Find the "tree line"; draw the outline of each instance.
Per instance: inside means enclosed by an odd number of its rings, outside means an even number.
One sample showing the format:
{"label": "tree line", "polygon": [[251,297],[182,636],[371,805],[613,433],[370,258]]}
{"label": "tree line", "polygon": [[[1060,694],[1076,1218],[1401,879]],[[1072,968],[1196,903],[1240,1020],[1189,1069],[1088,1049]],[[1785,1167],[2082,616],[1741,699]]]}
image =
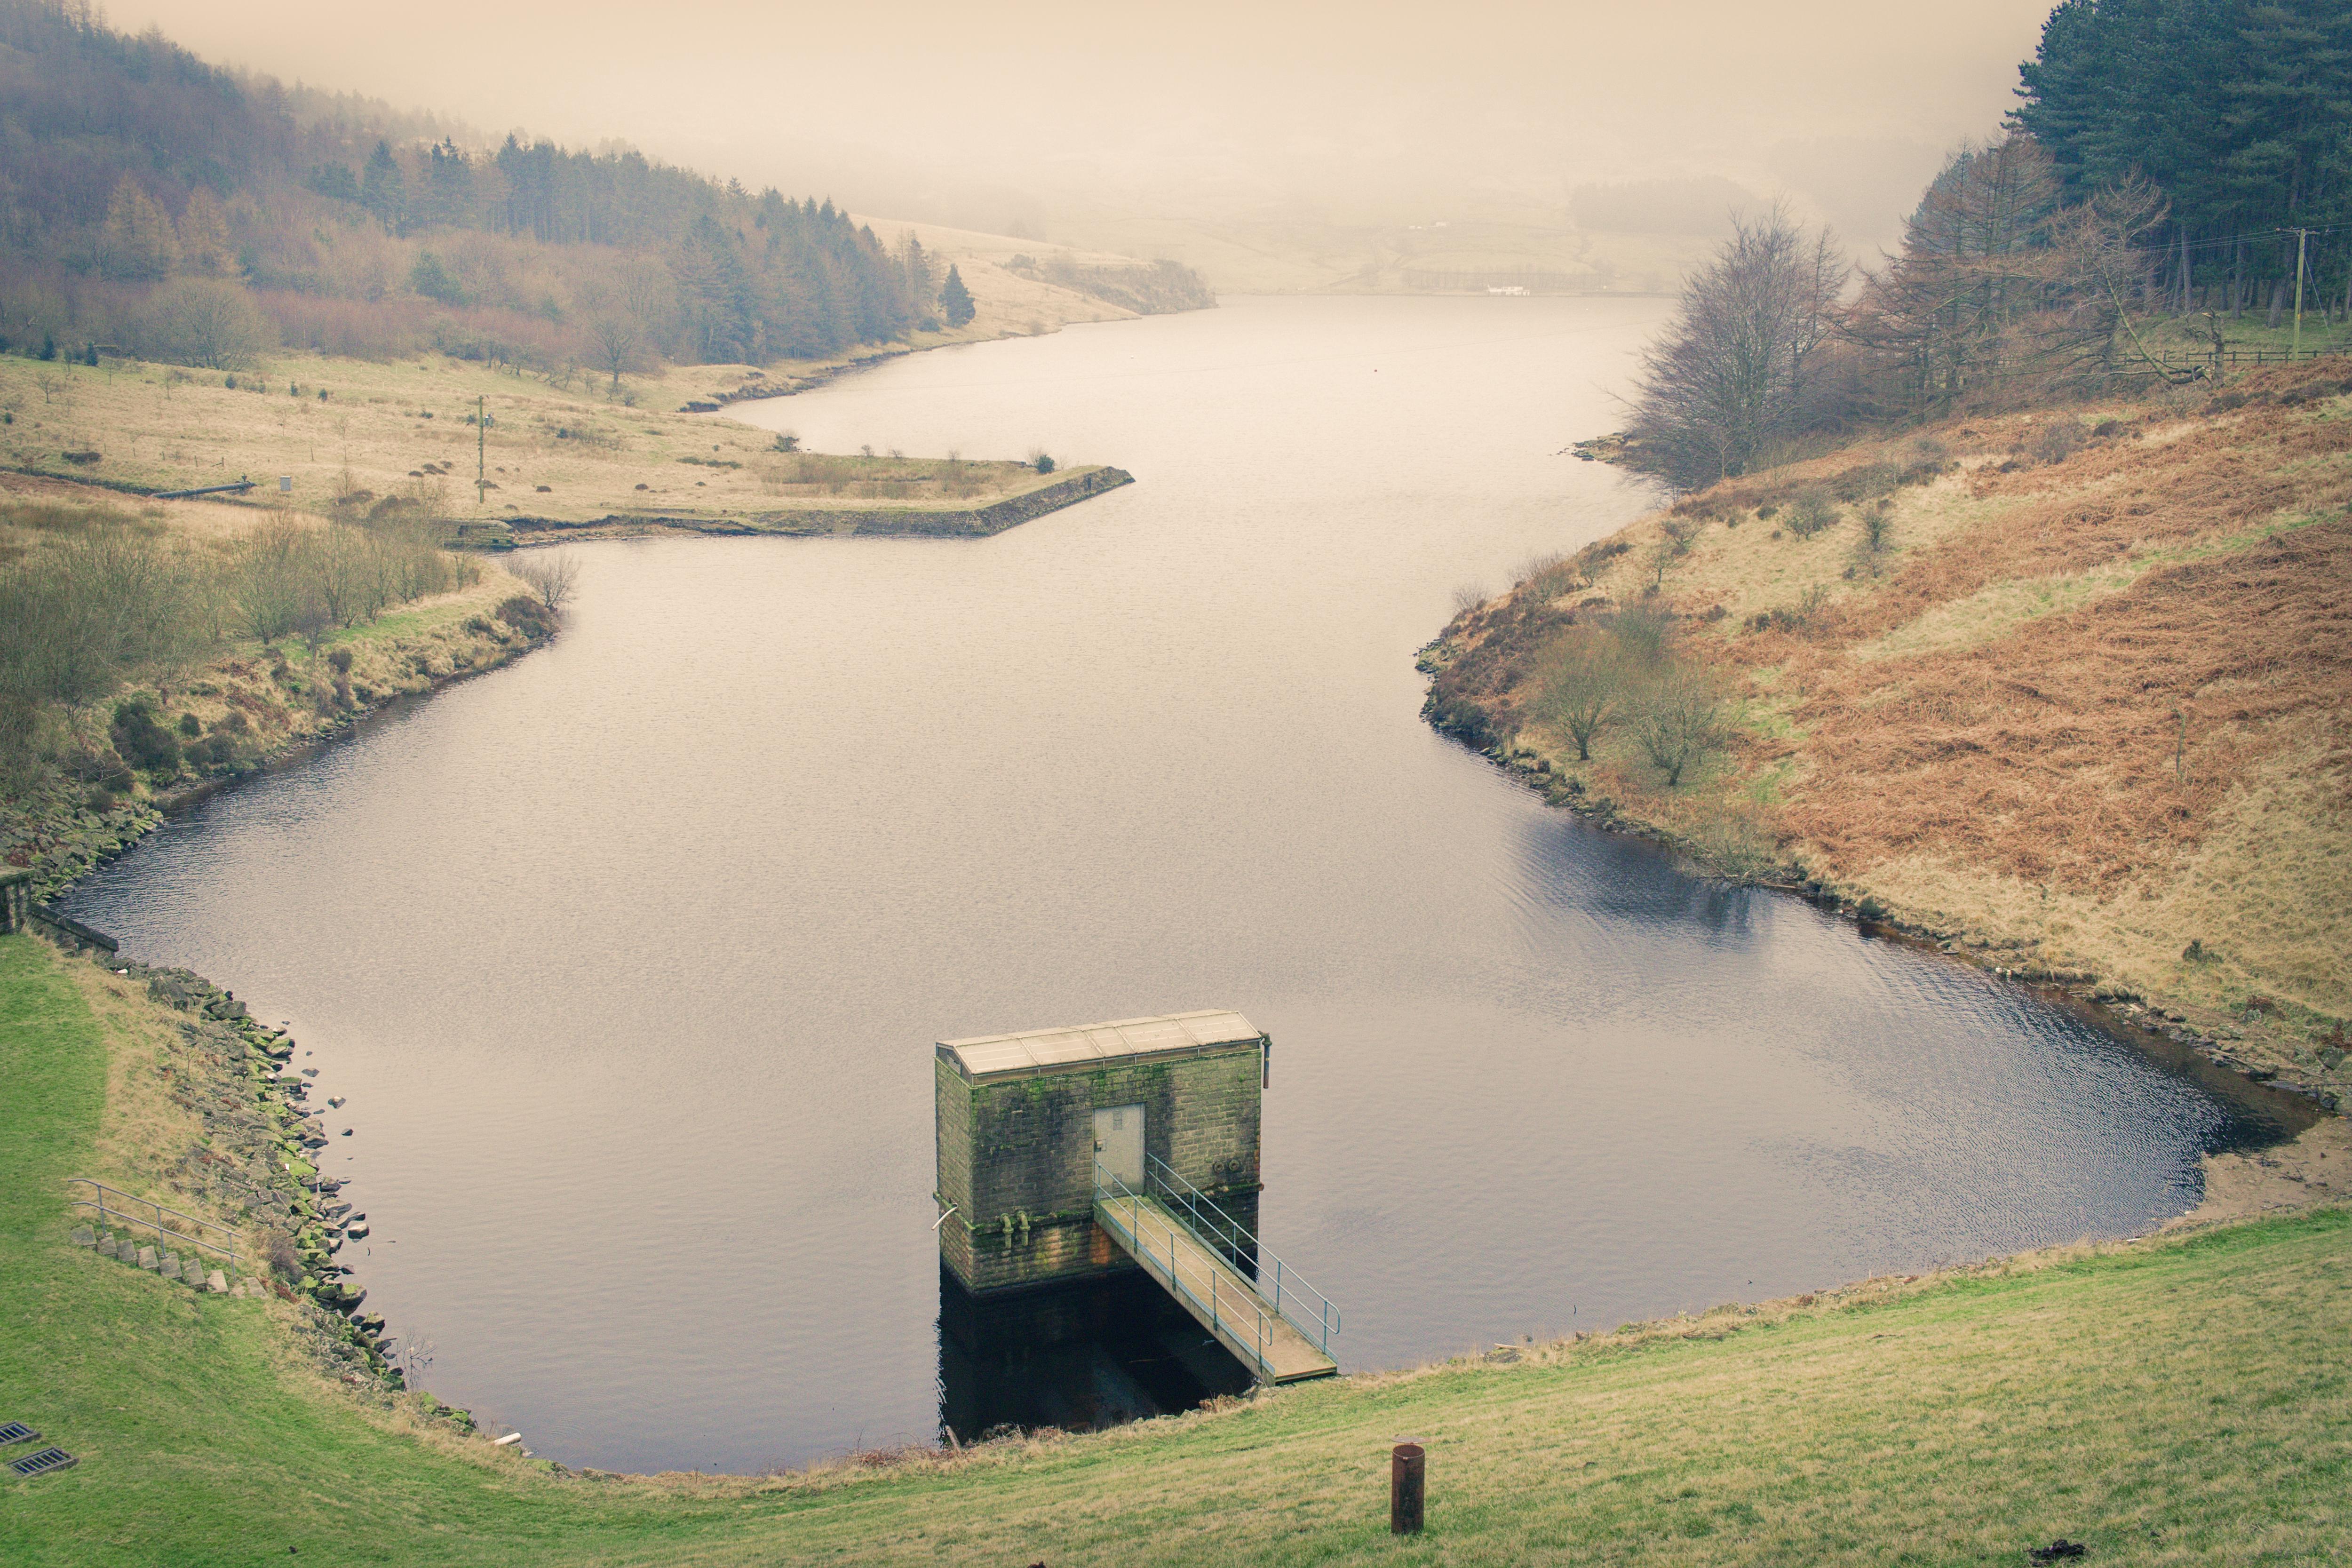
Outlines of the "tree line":
{"label": "tree line", "polygon": [[2339,0],[2063,0],[2048,16],[2033,58],[2023,65],[2014,123],[2048,154],[2060,197],[2071,205],[2139,178],[2159,192],[2166,210],[2150,224],[2151,280],[2179,310],[2268,308],[2292,284],[2298,247],[2289,228],[2326,228],[2317,255],[2332,292],[2352,288],[2352,11]]}
{"label": "tree line", "polygon": [[819,356],[903,336],[971,303],[961,286],[943,303],[941,274],[911,238],[893,248],[831,203],[747,190],[628,152],[593,153],[511,135],[492,151],[471,151],[426,118],[214,68],[152,30],[135,37],[112,31],[85,0],[0,0],[0,340],[21,351],[47,338],[172,344],[150,319],[187,313],[150,303],[159,288],[211,301],[239,297],[268,333],[324,352],[397,353],[429,346],[474,356],[551,362],[593,357],[630,368],[658,356],[706,362]]}
{"label": "tree line", "polygon": [[[1922,195],[1896,252],[1855,277],[1828,231],[1806,229],[1781,208],[1735,216],[1731,238],[1687,280],[1676,315],[1643,359],[1626,459],[1679,489],[1697,489],[1773,463],[1821,434],[1999,397],[2040,396],[2200,376],[2179,331],[2218,357],[2227,325],[2256,310],[2274,328],[2289,307],[2299,258],[2305,317],[2352,321],[2352,10],[2338,0],[2064,0],[2050,16],[2036,58],[2021,67],[2021,105],[2000,139],[1956,149]],[[2174,322],[2168,348],[2146,329]]]}

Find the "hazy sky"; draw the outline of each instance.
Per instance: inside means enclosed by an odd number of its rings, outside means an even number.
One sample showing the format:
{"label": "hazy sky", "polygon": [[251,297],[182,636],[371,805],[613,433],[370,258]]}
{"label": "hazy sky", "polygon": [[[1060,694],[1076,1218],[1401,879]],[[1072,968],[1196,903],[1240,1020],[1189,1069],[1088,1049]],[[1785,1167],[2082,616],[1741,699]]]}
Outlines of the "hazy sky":
{"label": "hazy sky", "polygon": [[865,209],[966,204],[971,222],[1025,203],[1044,212],[1077,201],[1234,218],[1293,211],[1344,222],[1399,217],[1475,197],[1556,203],[1575,183],[1661,174],[1721,173],[1757,185],[1786,175],[1790,144],[1817,144],[1863,169],[1875,147],[1937,148],[1996,127],[2049,0],[1502,5],[1209,3],[1125,7],[1043,0],[815,6],[766,0],[653,5],[408,0],[397,6],[299,0],[115,0],[114,26],[153,24],[208,58],[454,114],[492,133],[522,127],[579,143],[615,138],[719,174],[835,195]]}

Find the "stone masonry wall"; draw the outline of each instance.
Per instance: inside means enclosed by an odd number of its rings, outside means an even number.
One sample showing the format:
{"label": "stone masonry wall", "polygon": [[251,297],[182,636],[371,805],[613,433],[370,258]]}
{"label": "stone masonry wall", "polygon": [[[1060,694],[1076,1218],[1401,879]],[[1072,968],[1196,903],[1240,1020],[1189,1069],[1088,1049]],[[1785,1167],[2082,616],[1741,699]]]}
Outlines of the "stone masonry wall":
{"label": "stone masonry wall", "polygon": [[943,1257],[971,1289],[981,1291],[1130,1267],[1129,1260],[1093,1224],[1093,1110],[1130,1104],[1146,1107],[1146,1150],[1210,1195],[1223,1198],[1244,1225],[1254,1222],[1260,1178],[1260,1056],[1254,1044],[1197,1057],[1160,1058],[970,1085],[945,1061],[937,1063],[940,1197],[958,1209],[940,1227]]}

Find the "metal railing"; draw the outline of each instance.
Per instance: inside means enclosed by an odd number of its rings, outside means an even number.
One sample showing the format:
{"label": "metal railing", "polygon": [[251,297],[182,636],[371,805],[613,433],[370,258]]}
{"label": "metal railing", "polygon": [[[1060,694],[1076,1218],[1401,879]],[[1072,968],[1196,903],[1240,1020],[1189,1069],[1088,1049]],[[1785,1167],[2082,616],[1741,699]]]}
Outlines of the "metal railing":
{"label": "metal railing", "polygon": [[1273,1307],[1328,1356],[1331,1336],[1340,1331],[1340,1315],[1336,1306],[1262,1245],[1256,1237],[1162,1160],[1146,1154],[1147,1185],[1156,1188],[1162,1198],[1183,1210],[1193,1229],[1223,1248],[1240,1265],[1253,1270],[1262,1289],[1268,1281],[1267,1264],[1272,1264]]}
{"label": "metal railing", "polygon": [[1275,1316],[1253,1291],[1237,1300],[1220,1289],[1220,1271],[1213,1259],[1208,1269],[1208,1289],[1205,1297],[1185,1279],[1179,1264],[1179,1239],[1202,1240],[1168,1216],[1148,1195],[1138,1193],[1096,1161],[1096,1196],[1114,1227],[1123,1229],[1132,1251],[1150,1269],[1165,1272],[1165,1284],[1199,1312],[1205,1312],[1213,1333],[1245,1346],[1258,1381],[1271,1384],[1276,1376],[1270,1358]]}
{"label": "metal railing", "polygon": [[[235,1264],[236,1232],[227,1226],[193,1216],[121,1191],[89,1177],[67,1177],[67,1184],[87,1184],[95,1190],[95,1197],[75,1196],[71,1205],[93,1210],[102,1218],[112,1218],[152,1230],[160,1239],[169,1239],[213,1252]],[[208,1239],[202,1236],[174,1229],[163,1223],[166,1216],[190,1228],[190,1232],[213,1231],[226,1238],[225,1244]],[[153,1212],[152,1219],[140,1213],[110,1205],[109,1197]]]}

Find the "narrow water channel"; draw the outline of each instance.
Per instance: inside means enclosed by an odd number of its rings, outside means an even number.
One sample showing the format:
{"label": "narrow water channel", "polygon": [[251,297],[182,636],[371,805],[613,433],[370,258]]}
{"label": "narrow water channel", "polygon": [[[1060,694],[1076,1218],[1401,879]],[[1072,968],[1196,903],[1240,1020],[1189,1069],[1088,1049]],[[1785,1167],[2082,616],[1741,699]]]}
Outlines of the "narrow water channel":
{"label": "narrow water channel", "polygon": [[986,542],[660,540],[588,546],[578,603],[553,647],[397,714],[316,759],[211,799],[74,892],[68,906],[143,957],[194,966],[294,1029],[324,1094],[350,1097],[327,1153],[373,1223],[352,1262],[397,1334],[432,1343],[426,1385],[574,1466],[752,1469],[937,1434],[944,1402],[958,1424],[1108,1418],[1183,1401],[1226,1375],[1146,1301],[1092,1298],[1063,1314],[1092,1333],[1024,1363],[1020,1321],[973,1317],[942,1288],[932,1235],[931,1041],[948,1037],[1209,1006],[1239,1008],[1277,1043],[1265,1121],[1265,1240],[1343,1306],[1342,1363],[1363,1368],[2096,1234],[2130,1234],[2197,1201],[2199,1154],[2270,1132],[2259,1110],[1980,973],[1861,934],[1798,901],[1685,878],[1648,847],[1580,827],[1420,723],[1413,651],[1448,618],[1454,589],[1607,532],[1643,505],[1612,471],[1558,453],[1606,428],[1658,300],[1276,300],[919,356],[741,414],[811,446],[1117,462],[1138,484]]}

